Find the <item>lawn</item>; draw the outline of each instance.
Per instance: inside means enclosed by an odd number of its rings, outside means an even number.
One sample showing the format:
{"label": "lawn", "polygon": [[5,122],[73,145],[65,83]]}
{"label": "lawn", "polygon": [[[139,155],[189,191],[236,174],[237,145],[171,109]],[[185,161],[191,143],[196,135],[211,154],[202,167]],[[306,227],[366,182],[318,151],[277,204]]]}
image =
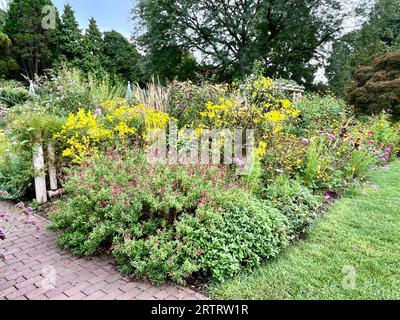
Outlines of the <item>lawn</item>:
{"label": "lawn", "polygon": [[269,300],[282,299],[400,299],[400,185],[400,162],[395,162],[388,171],[382,170],[373,173],[370,178],[371,184],[366,190],[361,190],[356,194],[337,201],[327,215],[319,221],[309,236],[295,246],[288,249],[274,261],[269,261],[262,267],[250,274],[242,275],[222,284],[213,286],[210,291],[212,296],[219,299],[265,299]]}

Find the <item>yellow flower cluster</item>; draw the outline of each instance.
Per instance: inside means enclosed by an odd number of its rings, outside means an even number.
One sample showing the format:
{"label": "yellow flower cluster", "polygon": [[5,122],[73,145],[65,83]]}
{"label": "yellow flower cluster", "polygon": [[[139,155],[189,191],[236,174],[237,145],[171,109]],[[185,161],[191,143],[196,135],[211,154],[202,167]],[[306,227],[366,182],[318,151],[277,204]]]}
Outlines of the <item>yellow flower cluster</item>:
{"label": "yellow flower cluster", "polygon": [[164,128],[169,122],[175,120],[169,115],[147,107],[143,105],[133,106],[129,106],[123,99],[116,99],[104,102],[94,115],[91,111],[86,111],[81,109],[75,114],[71,113],[68,118],[61,131],[53,137],[64,143],[67,147],[63,152],[63,157],[71,157],[74,162],[78,163],[97,152],[100,146],[113,146],[120,143],[128,143],[128,138],[145,138],[138,135],[141,127],[146,128],[140,132],[145,136],[149,130]]}
{"label": "yellow flower cluster", "polygon": [[145,122],[146,131],[157,129],[162,129],[166,127],[171,121],[176,121],[178,120],[174,118],[169,115],[170,114],[160,112],[156,110],[151,108],[147,108],[143,105],[140,105],[136,107],[135,106],[134,111],[138,114],[142,114],[144,118]]}
{"label": "yellow flower cluster", "polygon": [[68,157],[73,157],[75,162],[80,162],[91,153],[97,151],[96,145],[101,141],[108,139],[112,137],[112,131],[103,127],[99,119],[89,111],[87,111],[80,109],[77,114],[70,114],[67,121],[62,128],[62,130],[53,137],[62,140],[69,146],[63,152],[63,156]]}

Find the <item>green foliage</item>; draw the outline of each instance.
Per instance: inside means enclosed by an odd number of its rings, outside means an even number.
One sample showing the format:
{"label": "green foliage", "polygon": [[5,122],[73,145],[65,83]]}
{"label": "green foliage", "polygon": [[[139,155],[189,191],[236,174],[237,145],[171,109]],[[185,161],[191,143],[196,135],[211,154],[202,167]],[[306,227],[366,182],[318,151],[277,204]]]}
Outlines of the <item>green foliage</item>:
{"label": "green foliage", "polygon": [[43,17],[42,10],[45,5],[52,5],[51,0],[12,0],[9,4],[6,21],[4,26],[3,31],[11,40],[13,44],[10,51],[11,55],[17,62],[21,73],[33,79],[35,74],[41,74],[43,70],[50,67],[53,59],[53,55],[56,45],[56,29],[46,29],[42,27],[42,21]]}
{"label": "green foliage", "polygon": [[252,268],[256,267],[264,260],[275,257],[287,244],[287,221],[278,210],[272,209],[268,204],[258,200],[241,191],[232,192],[215,192],[206,204],[197,209],[195,216],[185,215],[176,225],[178,235],[186,245],[192,258],[199,260],[200,270],[204,271],[217,281],[222,281],[238,273],[243,267]]}
{"label": "green foliage", "polygon": [[104,50],[103,45],[103,39],[102,34],[98,28],[96,20],[92,17],[89,21],[89,25],[83,38],[83,55],[82,60],[79,66],[83,71],[88,72],[94,72],[99,70],[103,68],[101,63],[104,59],[102,55]]}
{"label": "green foliage", "polygon": [[154,166],[148,165],[145,158],[139,154],[133,155],[123,158],[114,152],[109,152],[109,156],[102,156],[85,164],[82,169],[73,172],[66,186],[68,198],[59,205],[59,210],[53,216],[53,228],[64,230],[59,240],[61,245],[71,249],[74,253],[90,255],[102,248],[111,246],[118,263],[123,271],[147,277],[159,282],[169,279],[182,282],[198,271],[210,274],[219,281],[239,271],[242,265],[253,267],[263,259],[275,256],[286,243],[286,221],[277,211],[258,201],[243,191],[232,189],[232,176],[219,167]]}
{"label": "green foliage", "polygon": [[8,107],[13,107],[16,105],[22,104],[27,101],[30,97],[28,91],[21,84],[14,82],[0,82],[0,104],[2,103],[4,104]]}
{"label": "green foliage", "polygon": [[[243,273],[231,280],[211,287],[211,297],[218,300],[300,300],[395,300],[400,299],[398,259],[398,241],[400,234],[399,208],[400,204],[399,190],[400,170],[400,162],[396,161],[389,169],[376,171],[369,177],[371,183],[351,196],[340,199],[318,223],[308,237],[272,261],[250,273]],[[351,289],[343,289],[343,272],[351,269],[343,269],[344,266],[354,266],[357,272],[355,286]]]}
{"label": "green foliage", "polygon": [[183,82],[173,81],[168,86],[170,99],[169,100],[169,107],[168,112],[180,122],[178,124],[180,128],[185,127],[196,122],[200,112],[205,110],[207,102],[217,103],[220,97],[227,94],[227,93],[223,85],[213,85],[206,83],[200,85],[196,85],[191,82]]}
{"label": "green foliage", "polygon": [[121,34],[115,31],[104,32],[104,66],[109,72],[114,73],[122,77],[125,81],[138,82],[142,79],[143,68],[142,67],[142,57],[134,46]]}
{"label": "green foliage", "polygon": [[262,193],[262,197],[270,201],[272,206],[278,209],[288,218],[290,231],[289,235],[291,240],[297,240],[310,230],[320,213],[322,204],[321,197],[313,195],[309,189],[301,185],[299,181],[291,181],[285,174],[277,177],[273,184],[267,186]]}
{"label": "green foliage", "polygon": [[183,50],[176,46],[172,46],[165,47],[160,47],[156,46],[156,48],[151,50],[145,61],[146,65],[146,75],[147,81],[156,75],[164,84],[169,80],[174,80],[183,81],[197,78],[196,77],[196,71],[198,68],[196,60],[193,55],[188,51]]}
{"label": "green foliage", "polygon": [[61,18],[61,22],[59,28],[57,36],[57,60],[60,62],[69,62],[75,66],[79,63],[82,57],[83,47],[83,37],[71,5],[66,4]]}
{"label": "green foliage", "polygon": [[0,132],[0,190],[5,194],[0,194],[0,199],[5,200],[18,200],[26,194],[26,190],[30,188],[32,181],[32,174],[30,154],[21,150],[21,145],[14,139],[9,139],[7,136],[7,132]]}
{"label": "green foliage", "polygon": [[377,0],[370,13],[366,16],[366,20],[361,29],[354,31],[345,35],[333,44],[333,52],[329,60],[329,65],[327,69],[327,73],[331,89],[340,97],[344,97],[348,86],[351,80],[353,72],[361,65],[368,65],[372,62],[374,58],[386,52],[399,49],[400,39],[398,32],[400,27],[400,23],[398,18],[400,14],[400,6],[398,0]]}
{"label": "green foliage", "polygon": [[309,63],[313,58],[318,59],[317,49],[324,43],[332,40],[341,22],[340,6],[337,1],[290,1],[259,1],[253,0],[232,5],[228,0],[213,2],[205,0],[196,1],[186,0],[178,2],[159,0],[142,0],[137,3],[134,14],[135,18],[139,17],[138,26],[140,31],[145,30],[138,39],[149,51],[156,55],[156,60],[161,62],[174,60],[179,62],[179,50],[185,52],[188,48],[199,51],[205,58],[211,62],[222,80],[229,80],[235,77],[251,73],[253,61],[258,60],[268,67],[267,71],[269,76],[291,78],[300,83],[312,83],[315,67]]}
{"label": "green foliage", "polygon": [[400,49],[386,54],[374,60],[371,66],[362,66],[356,69],[354,73],[353,78],[348,88],[346,100],[351,104],[355,106],[357,112],[364,114],[378,114],[383,111],[398,115],[400,114]]}
{"label": "green foliage", "polygon": [[91,74],[85,75],[80,69],[63,67],[52,73],[47,77],[36,78],[37,94],[41,96],[40,103],[51,113],[61,115],[67,115],[72,112],[76,112],[80,109],[95,109],[102,102],[106,100],[110,100],[117,97],[125,97],[125,88],[124,84],[118,81],[114,81],[108,74],[104,73]]}
{"label": "green foliage", "polygon": [[0,30],[0,77],[6,76],[11,72],[15,71],[18,67],[14,59],[11,57],[10,53],[10,49],[12,45],[11,41],[8,36],[3,33]]}
{"label": "green foliage", "polygon": [[329,94],[325,95],[308,95],[302,98],[296,105],[297,108],[301,110],[300,118],[301,120],[301,127],[309,132],[313,132],[325,129],[334,123],[341,122],[346,115],[346,112],[350,114],[350,107],[346,105],[344,101],[337,98]]}

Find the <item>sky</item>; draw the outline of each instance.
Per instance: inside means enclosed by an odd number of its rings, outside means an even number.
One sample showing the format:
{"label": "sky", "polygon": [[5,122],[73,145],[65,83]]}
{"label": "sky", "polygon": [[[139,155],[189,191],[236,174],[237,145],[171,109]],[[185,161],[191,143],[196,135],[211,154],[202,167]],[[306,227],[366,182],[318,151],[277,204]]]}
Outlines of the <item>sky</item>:
{"label": "sky", "polygon": [[69,3],[73,8],[77,19],[82,29],[87,29],[88,21],[91,17],[95,18],[101,31],[107,31],[114,30],[119,32],[128,38],[132,36],[134,25],[133,21],[129,20],[130,15],[133,7],[134,0],[53,0],[53,2],[59,10],[61,14],[65,4]]}

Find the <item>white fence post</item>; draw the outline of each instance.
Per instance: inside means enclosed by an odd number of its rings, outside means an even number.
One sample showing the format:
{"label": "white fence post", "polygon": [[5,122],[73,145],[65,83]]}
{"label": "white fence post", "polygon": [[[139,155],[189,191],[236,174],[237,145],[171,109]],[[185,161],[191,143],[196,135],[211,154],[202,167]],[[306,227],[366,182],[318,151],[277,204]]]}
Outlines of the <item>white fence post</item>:
{"label": "white fence post", "polygon": [[44,155],[42,141],[42,137],[41,133],[35,133],[33,140],[33,161],[35,181],[35,187],[36,199],[39,204],[43,204],[47,202],[47,194],[45,174],[45,168]]}
{"label": "white fence post", "polygon": [[58,189],[57,178],[57,172],[55,160],[55,153],[53,144],[50,141],[47,146],[48,165],[49,177],[50,186],[50,190],[55,191]]}

